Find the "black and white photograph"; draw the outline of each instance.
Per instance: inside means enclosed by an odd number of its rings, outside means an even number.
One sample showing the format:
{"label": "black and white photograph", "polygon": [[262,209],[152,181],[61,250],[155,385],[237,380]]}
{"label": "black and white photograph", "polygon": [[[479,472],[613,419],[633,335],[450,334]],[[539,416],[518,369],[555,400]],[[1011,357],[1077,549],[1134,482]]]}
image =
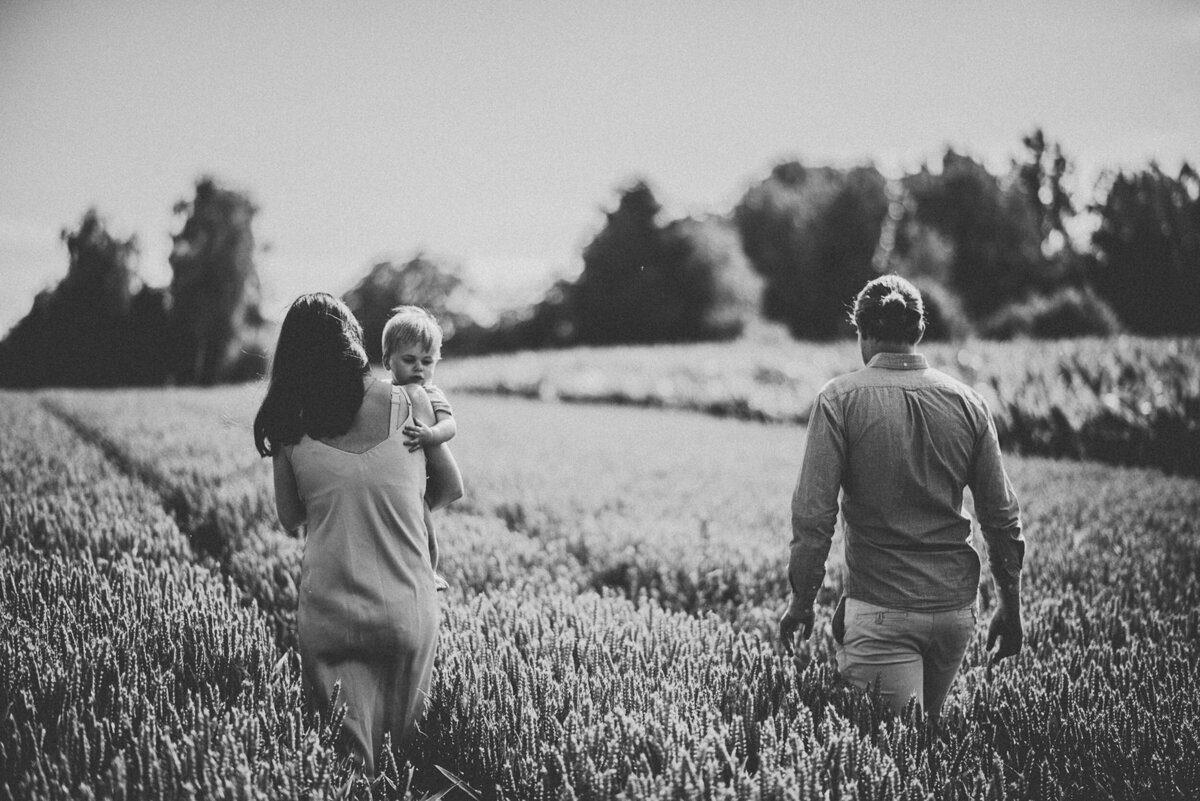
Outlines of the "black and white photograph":
{"label": "black and white photograph", "polygon": [[440,801],[1193,801],[1200,797],[1200,3],[1195,0],[903,1],[703,0],[0,0],[0,801]]}

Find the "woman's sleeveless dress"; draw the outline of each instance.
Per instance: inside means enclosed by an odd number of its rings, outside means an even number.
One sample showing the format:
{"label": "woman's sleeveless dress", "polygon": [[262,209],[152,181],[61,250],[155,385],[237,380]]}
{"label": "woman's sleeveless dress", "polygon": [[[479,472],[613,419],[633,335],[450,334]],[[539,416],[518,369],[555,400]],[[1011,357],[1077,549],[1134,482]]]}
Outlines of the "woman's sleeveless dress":
{"label": "woman's sleeveless dress", "polygon": [[[306,436],[292,448],[291,461],[308,520],[302,565],[297,628],[304,672],[325,707],[330,701],[335,682],[341,681],[339,704],[346,704],[345,732],[371,774],[386,732],[398,747],[410,740],[425,709],[438,635],[439,610],[423,515],[426,469],[424,451],[408,452],[398,432],[401,387],[392,387],[389,437],[363,453],[349,453]],[[413,420],[410,400],[405,424]]]}

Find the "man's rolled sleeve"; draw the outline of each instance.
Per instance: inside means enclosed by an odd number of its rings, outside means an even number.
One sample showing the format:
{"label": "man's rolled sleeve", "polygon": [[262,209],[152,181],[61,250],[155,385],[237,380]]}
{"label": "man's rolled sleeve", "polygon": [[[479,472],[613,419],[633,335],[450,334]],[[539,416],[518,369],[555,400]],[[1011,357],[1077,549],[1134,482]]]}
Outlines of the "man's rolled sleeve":
{"label": "man's rolled sleeve", "polygon": [[986,422],[977,441],[971,480],[969,484],[974,498],[975,509],[987,547],[989,567],[1000,592],[1014,595],[1018,593],[1025,548],[1018,501],[1003,465],[995,424],[985,407],[983,412]]}
{"label": "man's rolled sleeve", "polygon": [[791,605],[794,610],[801,611],[811,608],[824,579],[825,567],[836,522],[839,492],[846,461],[846,444],[844,428],[835,404],[822,391],[814,404],[808,427],[805,451],[801,469],[792,500],[792,532],[789,567],[789,581],[793,595]]}

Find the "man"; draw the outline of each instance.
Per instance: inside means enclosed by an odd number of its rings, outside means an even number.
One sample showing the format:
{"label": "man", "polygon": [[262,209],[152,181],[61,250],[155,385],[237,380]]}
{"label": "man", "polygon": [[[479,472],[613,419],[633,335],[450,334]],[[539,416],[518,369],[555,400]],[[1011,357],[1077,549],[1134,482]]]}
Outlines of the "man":
{"label": "man", "polygon": [[901,713],[912,698],[929,717],[938,715],[976,626],[975,607],[980,565],[970,539],[970,521],[962,512],[963,488],[971,487],[1000,603],[990,623],[987,644],[994,661],[1016,654],[1021,649],[1020,576],[1024,550],[1017,499],[1003,466],[994,423],[981,396],[964,384],[931,368],[915,349],[924,332],[924,305],[918,290],[901,277],[887,274],[868,283],[857,297],[851,317],[858,330],[864,369],[831,380],[819,393],[810,418],[805,455],[792,503],[793,534],[789,568],[792,599],[778,632],[789,654],[797,630],[806,639],[813,629],[813,603],[823,580],[841,492],[846,529],[844,595],[833,618],[839,673],[865,690],[876,687],[891,710]]}

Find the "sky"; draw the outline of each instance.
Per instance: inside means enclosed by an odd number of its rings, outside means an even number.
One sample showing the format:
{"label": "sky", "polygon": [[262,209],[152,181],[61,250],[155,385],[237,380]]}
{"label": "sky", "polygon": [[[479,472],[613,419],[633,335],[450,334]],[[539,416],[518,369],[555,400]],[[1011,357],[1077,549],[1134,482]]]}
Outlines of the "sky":
{"label": "sky", "polygon": [[151,285],[168,283],[170,236],[183,222],[171,212],[204,174],[248,194],[259,208],[254,224],[267,315],[278,316],[301,291],[344,292],[383,258],[404,261],[422,252],[462,265],[469,279],[499,302],[515,302],[580,269],[580,249],[599,231],[621,188],[640,178],[650,183],[669,217],[727,211],[781,159],[844,166],[872,162],[891,175],[939,161],[947,145],[1002,170],[1020,152],[1022,136],[1041,126],[1075,163],[1077,191],[1088,198],[1099,170],[1200,162],[1200,2],[1191,0],[801,2],[608,0],[279,2],[191,0],[0,0],[0,333],[28,312],[34,294],[65,276],[68,256],[59,235],[95,206],[116,236],[138,235],[140,272]]}

